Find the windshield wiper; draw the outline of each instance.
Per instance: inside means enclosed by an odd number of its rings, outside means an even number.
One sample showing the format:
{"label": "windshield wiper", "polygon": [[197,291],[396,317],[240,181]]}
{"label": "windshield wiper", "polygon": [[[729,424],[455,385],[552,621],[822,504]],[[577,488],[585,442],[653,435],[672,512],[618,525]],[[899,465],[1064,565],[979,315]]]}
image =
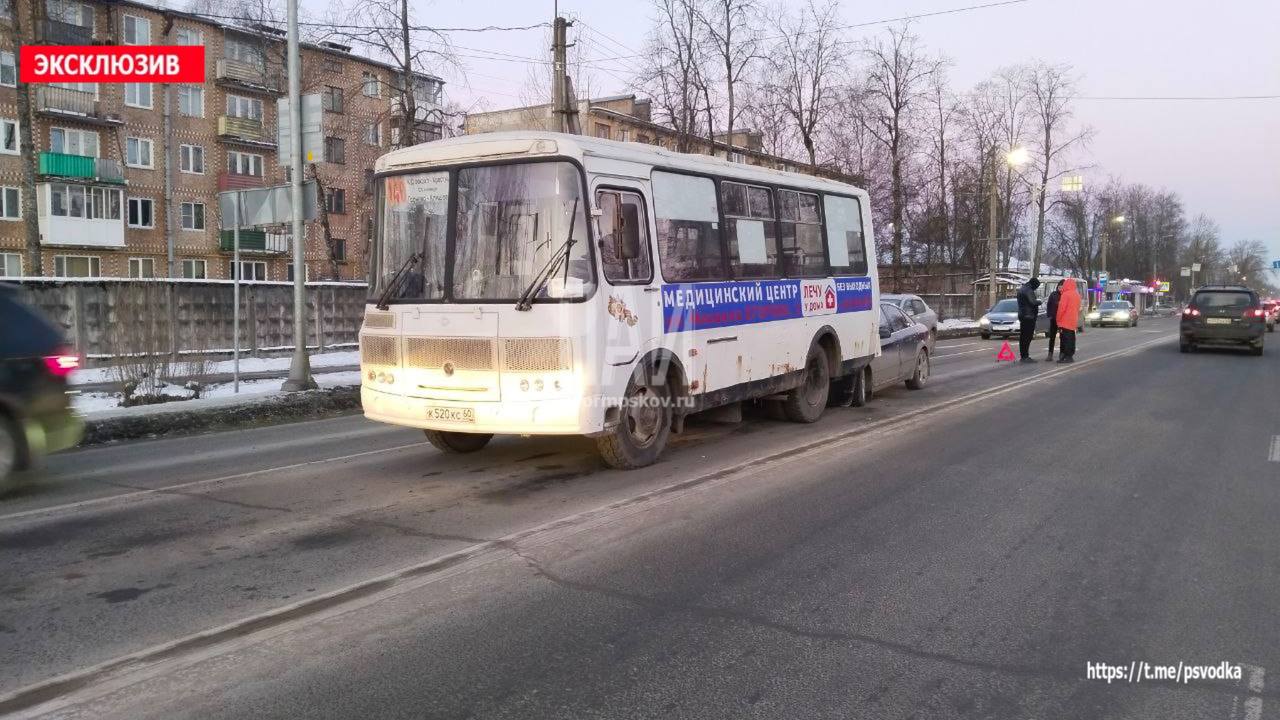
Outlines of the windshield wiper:
{"label": "windshield wiper", "polygon": [[379,297],[375,307],[380,310],[389,310],[388,303],[394,291],[398,289],[405,276],[405,273],[421,259],[421,253],[415,252],[405,261],[392,277],[390,281]]}
{"label": "windshield wiper", "polygon": [[[515,307],[516,311],[529,311],[532,307],[532,299],[539,293],[555,274],[561,263],[567,260],[575,243],[574,234],[577,210],[579,201],[575,197],[571,217],[571,221],[567,238],[555,251],[552,256],[534,278],[521,295]],[[567,279],[568,267],[566,266],[565,283],[567,287]]]}

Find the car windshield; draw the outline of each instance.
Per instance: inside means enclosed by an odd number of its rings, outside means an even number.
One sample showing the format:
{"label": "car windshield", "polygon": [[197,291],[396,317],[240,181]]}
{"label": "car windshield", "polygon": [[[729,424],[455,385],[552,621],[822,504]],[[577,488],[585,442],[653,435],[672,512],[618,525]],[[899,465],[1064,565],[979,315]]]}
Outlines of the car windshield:
{"label": "car windshield", "polygon": [[1099,309],[1102,310],[1125,310],[1129,307],[1127,302],[1123,301],[1108,301],[1100,304]]}
{"label": "car windshield", "polygon": [[[373,296],[378,297],[394,284],[391,300],[441,300],[516,301],[553,259],[562,253],[566,256],[537,298],[583,298],[594,292],[595,277],[590,258],[586,208],[582,198],[580,174],[568,162],[538,162],[458,169],[453,189],[448,171],[424,172],[383,178],[382,224],[377,252],[377,274]],[[451,239],[448,208],[451,193],[457,196]],[[452,245],[452,278],[447,272],[448,246]],[[409,263],[415,252],[419,254],[419,262]]]}
{"label": "car windshield", "polygon": [[1242,308],[1251,305],[1251,297],[1248,293],[1235,291],[1199,292],[1195,297],[1194,303],[1197,307],[1204,308],[1238,307]]}
{"label": "car windshield", "polygon": [[1016,299],[1004,299],[996,303],[992,308],[990,312],[997,313],[1002,313],[1017,312],[1017,303]]}

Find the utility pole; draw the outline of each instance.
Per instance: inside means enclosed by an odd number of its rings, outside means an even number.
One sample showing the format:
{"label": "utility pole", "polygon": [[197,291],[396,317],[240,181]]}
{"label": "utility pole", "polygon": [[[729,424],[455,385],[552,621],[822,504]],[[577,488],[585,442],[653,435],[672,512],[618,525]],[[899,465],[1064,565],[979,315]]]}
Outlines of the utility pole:
{"label": "utility pole", "polygon": [[553,107],[557,120],[557,131],[564,133],[577,134],[576,109],[569,84],[567,61],[567,28],[573,24],[557,14],[553,26]]}
{"label": "utility pole", "polygon": [[[30,276],[43,276],[41,240],[37,217],[36,175],[37,163],[35,123],[31,105],[31,85],[18,81],[15,90],[17,98],[19,150],[22,157],[20,205],[24,228],[26,257],[23,274]],[[22,4],[10,2],[11,15],[10,24],[13,45],[16,49],[28,41],[21,22],[29,20],[31,37],[35,37],[37,30],[37,2],[28,3],[29,13],[24,19]],[[15,62],[21,63],[20,54],[15,51]]]}
{"label": "utility pole", "polygon": [[305,286],[306,273],[303,210],[303,165],[301,71],[298,20],[298,0],[287,0],[287,64],[292,154],[290,178],[291,191],[294,282],[294,346],[289,375],[282,387],[283,391],[294,392],[315,389],[317,385],[311,375],[306,345],[306,309]]}
{"label": "utility pole", "polygon": [[994,306],[996,302],[996,278],[998,263],[998,242],[999,220],[998,210],[999,194],[999,182],[996,162],[998,154],[993,146],[991,156],[991,182],[989,190],[989,226],[988,249],[989,280],[988,303],[989,308]]}

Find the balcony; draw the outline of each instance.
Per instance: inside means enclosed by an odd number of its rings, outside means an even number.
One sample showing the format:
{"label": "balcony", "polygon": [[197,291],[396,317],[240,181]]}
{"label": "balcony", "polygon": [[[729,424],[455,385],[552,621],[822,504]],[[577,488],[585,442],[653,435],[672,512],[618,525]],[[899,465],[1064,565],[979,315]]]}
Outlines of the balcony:
{"label": "balcony", "polygon": [[119,115],[100,113],[100,104],[95,93],[72,89],[44,85],[36,86],[36,112],[46,115],[74,119],[91,124],[107,126],[123,125],[123,120]]}
{"label": "balcony", "polygon": [[51,19],[45,19],[38,22],[38,37],[41,43],[48,45],[90,45],[94,43],[94,32],[92,28]]}
{"label": "balcony", "polygon": [[[289,236],[282,233],[276,233],[260,230],[240,229],[240,252],[282,254],[288,252],[289,244]],[[220,250],[224,252],[234,252],[234,231],[230,229],[220,230],[219,245]]]}
{"label": "balcony", "polygon": [[220,59],[216,61],[215,78],[219,84],[253,92],[281,95],[283,83],[282,73],[276,68],[262,68],[253,64],[229,59]]}
{"label": "balcony", "polygon": [[38,160],[38,171],[40,175],[48,177],[77,178],[104,183],[125,184],[122,167],[118,161],[100,158],[51,152],[40,152]]}
{"label": "balcony", "polygon": [[253,146],[275,148],[277,143],[274,135],[267,132],[262,120],[247,118],[224,116],[218,117],[218,134],[225,140]]}
{"label": "balcony", "polygon": [[218,189],[220,192],[230,190],[263,188],[265,184],[263,176],[248,175],[223,172],[218,175]]}

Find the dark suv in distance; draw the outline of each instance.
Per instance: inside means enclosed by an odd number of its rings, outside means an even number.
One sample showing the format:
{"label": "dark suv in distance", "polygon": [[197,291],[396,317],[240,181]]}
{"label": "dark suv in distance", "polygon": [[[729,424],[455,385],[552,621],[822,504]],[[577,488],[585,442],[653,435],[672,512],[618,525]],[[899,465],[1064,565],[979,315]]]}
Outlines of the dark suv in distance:
{"label": "dark suv in distance", "polygon": [[1254,355],[1262,355],[1264,350],[1263,337],[1266,331],[1267,312],[1256,292],[1244,286],[1224,286],[1204,286],[1196,290],[1189,304],[1183,311],[1180,324],[1180,348],[1182,352],[1191,352],[1201,345],[1221,345],[1248,346]]}
{"label": "dark suv in distance", "polygon": [[82,418],[72,410],[67,392],[69,376],[79,365],[80,357],[66,346],[61,330],[44,318],[39,311],[22,301],[14,289],[0,283],[0,492],[6,490],[18,472],[30,468],[46,453],[71,447],[79,442],[83,428]]}

